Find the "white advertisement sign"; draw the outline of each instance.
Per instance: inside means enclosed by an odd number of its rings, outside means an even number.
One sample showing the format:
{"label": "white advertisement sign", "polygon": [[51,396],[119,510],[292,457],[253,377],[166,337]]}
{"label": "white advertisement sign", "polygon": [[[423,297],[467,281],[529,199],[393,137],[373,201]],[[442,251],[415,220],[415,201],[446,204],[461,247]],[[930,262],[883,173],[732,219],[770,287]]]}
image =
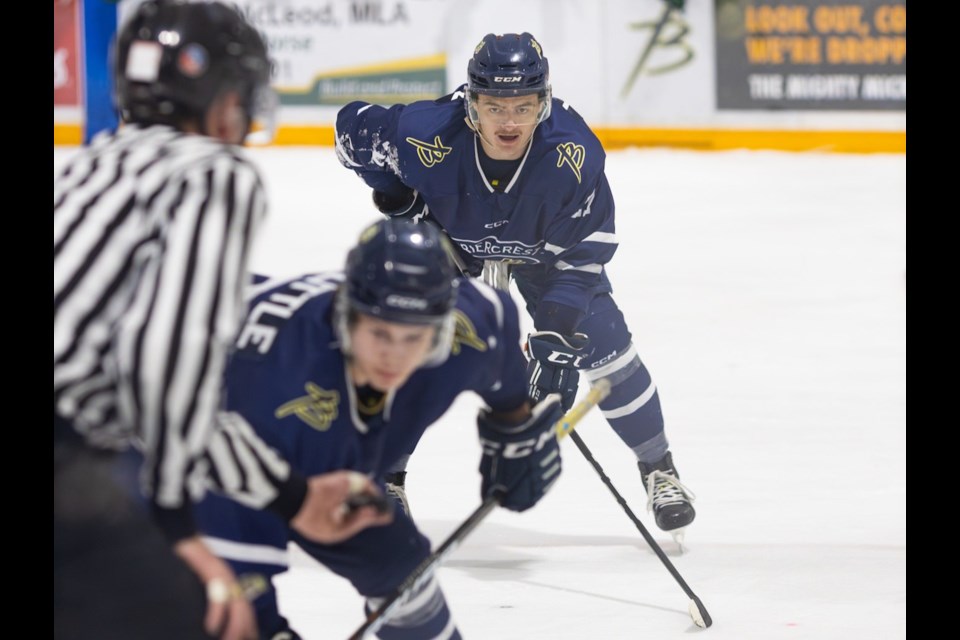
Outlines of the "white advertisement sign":
{"label": "white advertisement sign", "polygon": [[284,108],[282,120],[331,122],[338,108],[353,100],[390,104],[438,97],[445,92],[446,62],[442,32],[447,2],[442,0],[278,0],[247,0],[237,4],[254,24],[265,33],[275,63],[274,84]]}

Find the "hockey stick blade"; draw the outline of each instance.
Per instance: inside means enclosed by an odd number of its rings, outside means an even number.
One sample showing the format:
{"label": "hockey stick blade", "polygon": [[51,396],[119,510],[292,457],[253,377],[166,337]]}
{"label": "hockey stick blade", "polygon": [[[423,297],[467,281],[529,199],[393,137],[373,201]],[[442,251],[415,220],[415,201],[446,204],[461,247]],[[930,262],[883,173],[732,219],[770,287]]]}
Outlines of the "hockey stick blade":
{"label": "hockey stick blade", "polygon": [[701,628],[707,628],[711,626],[713,622],[711,617],[698,597],[694,594],[688,605],[688,611],[694,623]]}
{"label": "hockey stick blade", "polygon": [[[348,640],[359,640],[379,630],[385,623],[389,614],[404,601],[405,595],[414,591],[430,578],[445,558],[458,548],[463,541],[498,505],[498,496],[492,495],[486,498],[479,507],[458,526],[437,549],[421,562],[401,584],[373,611],[369,614],[366,621],[350,636]],[[583,400],[570,409],[554,426],[557,438],[561,439],[572,432],[583,417],[610,393],[610,383],[603,379],[593,385]]]}

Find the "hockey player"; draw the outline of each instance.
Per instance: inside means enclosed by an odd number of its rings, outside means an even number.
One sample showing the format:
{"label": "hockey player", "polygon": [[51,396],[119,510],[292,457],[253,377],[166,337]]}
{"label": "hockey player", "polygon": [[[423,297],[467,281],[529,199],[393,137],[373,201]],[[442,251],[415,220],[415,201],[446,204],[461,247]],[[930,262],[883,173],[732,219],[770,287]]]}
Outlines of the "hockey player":
{"label": "hockey player", "polygon": [[386,216],[431,221],[442,227],[456,245],[461,268],[472,275],[495,273],[498,288],[506,288],[512,276],[534,321],[535,331],[528,338],[530,396],[535,399],[552,392],[561,392],[565,409],[574,402],[581,369],[590,381],[607,377],[613,390],[600,406],[613,429],[635,454],[647,496],[658,526],[678,536],[695,518],[692,493],[681,484],[668,447],[657,388],[638,355],[604,268],[618,247],[614,226],[614,200],[604,172],[605,151],[586,123],[570,105],[552,97],[548,62],[538,41],[529,33],[484,36],[468,64],[468,83],[439,99],[388,108],[355,101],[340,109],[336,125],[337,153],[343,165],[355,171],[373,190],[373,202]]}
{"label": "hockey player", "polygon": [[[226,376],[227,405],[233,420],[251,427],[307,476],[329,469],[354,469],[378,479],[404,452],[411,451],[426,428],[441,417],[462,391],[476,391],[487,405],[477,417],[483,452],[480,466],[483,498],[493,491],[502,491],[501,505],[520,512],[534,506],[558,477],[561,457],[552,426],[561,416],[559,397],[551,394],[531,409],[526,390],[525,361],[520,347],[518,312],[508,295],[478,282],[460,281],[448,254],[447,239],[434,227],[385,218],[365,230],[348,256],[345,273],[316,274],[279,282],[266,281],[257,285]],[[198,520],[210,546],[228,560],[254,599],[261,636],[269,639],[282,632],[294,633],[279,612],[271,577],[285,570],[287,541],[294,541],[319,562],[350,581],[372,608],[393,591],[430,552],[430,544],[399,508],[391,525],[371,528],[340,544],[314,545],[276,517],[212,495],[198,507]],[[402,640],[460,637],[436,581],[431,579],[393,615],[380,631],[381,637]]]}

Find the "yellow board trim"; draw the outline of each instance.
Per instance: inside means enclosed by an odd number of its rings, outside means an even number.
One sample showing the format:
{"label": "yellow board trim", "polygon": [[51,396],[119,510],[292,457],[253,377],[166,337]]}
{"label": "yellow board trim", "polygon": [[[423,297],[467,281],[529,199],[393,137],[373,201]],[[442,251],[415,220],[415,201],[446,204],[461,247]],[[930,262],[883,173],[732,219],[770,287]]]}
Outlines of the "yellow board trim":
{"label": "yellow board trim", "polygon": [[78,145],[82,143],[82,127],[78,124],[54,124],[54,145]]}
{"label": "yellow board trim", "polygon": [[[597,127],[594,131],[607,150],[635,147],[668,147],[710,151],[738,149],[797,151],[818,151],[844,153],[906,153],[906,131],[830,131],[816,130],[796,131],[695,129],[644,129]],[[334,146],[334,128],[330,126],[304,126],[279,126],[272,146]],[[82,140],[81,125],[62,125],[54,124],[54,145],[79,145]]]}
{"label": "yellow board trim", "polygon": [[[812,130],[799,131],[692,129],[644,129],[597,127],[593,129],[606,150],[634,147],[669,147],[702,150],[761,149],[791,151],[819,151],[845,153],[906,153],[906,133],[901,131],[834,131]],[[315,145],[332,146],[334,142],[334,129],[329,126],[280,126],[273,145]]]}
{"label": "yellow board trim", "polygon": [[334,146],[335,142],[335,131],[333,126],[278,126],[272,145],[283,145]]}
{"label": "yellow board trim", "polygon": [[431,55],[408,58],[386,62],[363,65],[342,68],[321,74],[316,77],[330,78],[357,75],[368,75],[402,71],[414,71],[439,68],[446,68],[446,54],[432,54]]}
{"label": "yellow board trim", "polygon": [[760,149],[790,151],[818,151],[848,153],[906,153],[906,132],[900,131],[758,130],[704,129],[628,129],[598,127],[594,130],[606,150],[635,146],[674,147],[698,150]]}

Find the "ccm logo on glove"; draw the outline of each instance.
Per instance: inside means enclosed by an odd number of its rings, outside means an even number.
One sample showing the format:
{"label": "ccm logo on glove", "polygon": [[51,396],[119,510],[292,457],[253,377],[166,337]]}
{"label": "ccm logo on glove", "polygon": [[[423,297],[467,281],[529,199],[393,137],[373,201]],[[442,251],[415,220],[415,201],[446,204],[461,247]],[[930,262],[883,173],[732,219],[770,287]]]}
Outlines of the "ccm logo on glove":
{"label": "ccm logo on glove", "polygon": [[498,454],[504,458],[513,459],[523,458],[528,456],[534,452],[542,450],[545,445],[552,439],[556,439],[556,433],[552,430],[548,430],[540,434],[539,438],[533,438],[523,441],[503,443],[480,438],[480,441],[485,455],[494,456]]}
{"label": "ccm logo on glove", "polygon": [[565,352],[557,351],[552,351],[546,359],[547,361],[559,364],[572,365],[573,367],[580,368],[583,357],[582,355],[576,355]]}

